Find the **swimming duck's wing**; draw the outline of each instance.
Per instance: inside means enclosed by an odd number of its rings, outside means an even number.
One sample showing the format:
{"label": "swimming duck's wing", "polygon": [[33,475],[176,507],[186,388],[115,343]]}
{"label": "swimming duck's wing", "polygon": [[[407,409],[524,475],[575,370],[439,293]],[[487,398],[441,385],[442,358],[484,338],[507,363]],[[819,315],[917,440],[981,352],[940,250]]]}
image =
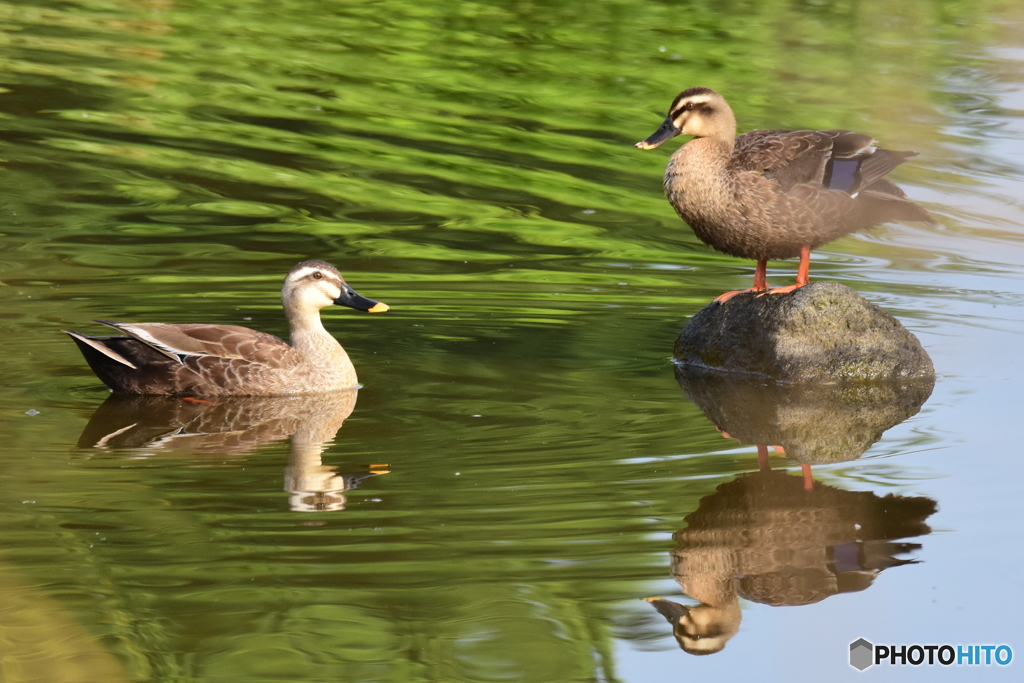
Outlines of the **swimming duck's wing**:
{"label": "swimming duck's wing", "polygon": [[109,321],[96,321],[114,328],[166,356],[181,363],[188,357],[202,357],[244,361],[274,367],[278,366],[291,355],[292,348],[278,337],[240,326],[201,324],[124,323]]}

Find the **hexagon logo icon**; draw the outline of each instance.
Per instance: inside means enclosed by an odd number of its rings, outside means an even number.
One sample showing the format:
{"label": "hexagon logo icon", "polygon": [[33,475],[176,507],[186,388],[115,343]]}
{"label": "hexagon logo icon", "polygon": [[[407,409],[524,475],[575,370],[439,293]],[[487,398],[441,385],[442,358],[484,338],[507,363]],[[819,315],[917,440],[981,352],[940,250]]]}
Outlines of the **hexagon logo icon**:
{"label": "hexagon logo icon", "polygon": [[849,661],[850,665],[862,672],[873,664],[873,644],[863,638],[860,638],[850,644],[850,648]]}

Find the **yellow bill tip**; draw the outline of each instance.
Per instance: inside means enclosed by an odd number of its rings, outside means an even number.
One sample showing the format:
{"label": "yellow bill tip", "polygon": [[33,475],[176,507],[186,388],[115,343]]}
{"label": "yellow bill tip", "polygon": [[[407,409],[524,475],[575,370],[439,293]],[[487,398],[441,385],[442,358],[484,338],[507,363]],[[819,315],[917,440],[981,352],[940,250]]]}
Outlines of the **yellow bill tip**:
{"label": "yellow bill tip", "polygon": [[382,302],[379,302],[367,310],[370,313],[380,313],[387,312],[390,307],[386,304]]}

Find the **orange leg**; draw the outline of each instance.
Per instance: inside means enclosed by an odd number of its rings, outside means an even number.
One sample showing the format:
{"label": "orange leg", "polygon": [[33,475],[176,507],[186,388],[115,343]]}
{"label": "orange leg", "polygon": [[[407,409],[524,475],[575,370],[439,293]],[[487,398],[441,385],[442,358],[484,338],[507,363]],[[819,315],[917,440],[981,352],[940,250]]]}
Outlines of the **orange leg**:
{"label": "orange leg", "polygon": [[767,291],[769,288],[766,278],[767,259],[761,259],[757,261],[755,272],[754,286],[753,287],[754,291]]}
{"label": "orange leg", "polygon": [[759,469],[761,471],[765,471],[770,470],[770,465],[767,447],[761,444],[757,444],[757,453]]}
{"label": "orange leg", "polygon": [[799,287],[806,286],[809,282],[810,257],[811,251],[811,245],[803,245],[801,248],[800,261],[798,269],[798,273],[796,282],[796,286]]}
{"label": "orange leg", "polygon": [[714,302],[719,303],[724,303],[735,296],[742,293],[757,292],[766,292],[770,291],[766,278],[767,259],[759,259],[755,271],[754,284],[752,288],[745,290],[738,290],[724,293],[715,299]]}
{"label": "orange leg", "polygon": [[811,249],[810,245],[802,245],[800,252],[800,259],[796,281],[794,285],[771,289],[765,292],[767,294],[780,294],[792,292],[801,287],[806,286],[809,282],[810,255]]}
{"label": "orange leg", "polygon": [[811,471],[811,466],[808,464],[801,464],[801,466],[803,477],[803,487],[805,491],[809,491],[813,490],[813,479]]}

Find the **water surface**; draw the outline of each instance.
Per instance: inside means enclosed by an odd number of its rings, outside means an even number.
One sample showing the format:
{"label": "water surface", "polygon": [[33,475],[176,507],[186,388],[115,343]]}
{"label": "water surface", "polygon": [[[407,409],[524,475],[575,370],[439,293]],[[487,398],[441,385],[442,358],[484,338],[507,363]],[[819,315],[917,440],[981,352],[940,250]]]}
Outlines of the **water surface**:
{"label": "water surface", "polygon": [[[684,676],[805,680],[860,675],[846,664],[849,643],[1009,643],[1024,656],[1018,629],[1022,462],[1012,436],[1020,409],[1024,241],[1024,15],[1016,2],[987,2],[679,4],[626,2],[550,7],[532,3],[112,2],[3,2],[0,239],[0,422],[4,473],[0,480],[0,679],[43,681],[668,681]],[[775,454],[759,480],[757,446],[724,436],[678,385],[670,358],[673,339],[689,317],[722,291],[748,286],[754,266],[699,244],[661,195],[661,173],[673,143],[648,153],[631,146],[656,128],[675,93],[693,84],[713,87],[729,97],[743,129],[787,127],[853,128],[920,155],[892,174],[909,195],[932,210],[940,226],[887,225],[816,250],[811,277],[842,282],[897,316],[924,343],[939,375],[921,411],[888,430],[858,458],[814,465],[818,521],[898,495],[910,511],[875,535],[794,533],[805,570],[832,572],[834,588],[783,599],[755,579],[781,575],[736,562],[727,544],[697,562],[693,549],[740,488],[759,500],[803,482],[798,461]],[[278,289],[290,266],[307,257],[334,262],[358,291],[393,306],[385,317],[330,309],[324,321],[353,357],[363,385],[357,397],[328,406],[235,406],[247,426],[216,438],[225,420],[187,406],[114,406],[61,329],[101,333],[91,319],[241,324],[285,336]],[[649,596],[692,607],[710,598],[683,594],[681,562],[704,578],[750,576],[741,595],[718,594],[735,630],[722,651],[702,658],[682,652]],[[937,675],[926,667],[868,673],[892,680]],[[796,263],[771,263],[770,282],[788,283]],[[772,534],[801,527],[766,507]],[[1017,665],[957,674],[1007,680]]]}

